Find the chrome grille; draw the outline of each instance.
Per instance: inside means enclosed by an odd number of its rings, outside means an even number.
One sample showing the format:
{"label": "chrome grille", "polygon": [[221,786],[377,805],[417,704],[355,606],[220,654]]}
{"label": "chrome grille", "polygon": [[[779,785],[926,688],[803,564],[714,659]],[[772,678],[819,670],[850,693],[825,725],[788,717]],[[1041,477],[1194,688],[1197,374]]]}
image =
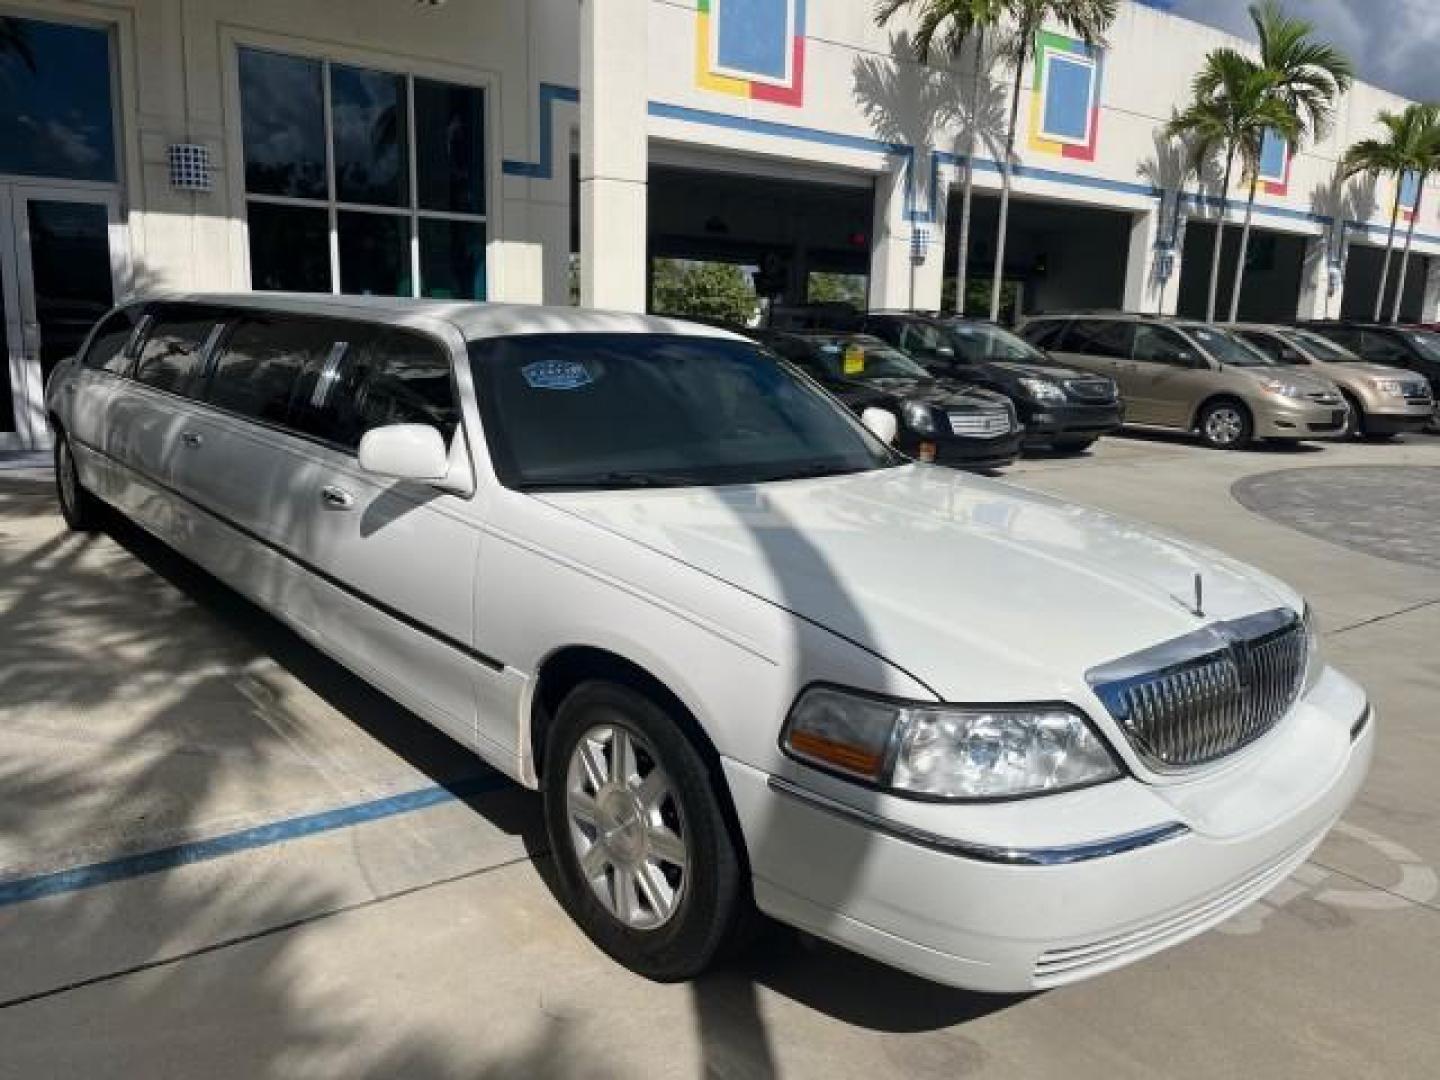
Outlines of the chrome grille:
{"label": "chrome grille", "polygon": [[963,412],[952,412],[948,414],[949,422],[954,435],[967,437],[985,437],[1008,433],[1012,428],[1010,414],[1003,410],[975,410]]}
{"label": "chrome grille", "polygon": [[1077,400],[1098,403],[1109,403],[1116,400],[1116,385],[1109,380],[1101,378],[1076,378],[1063,381],[1063,385],[1068,393]]}
{"label": "chrome grille", "polygon": [[1086,678],[1146,763],[1159,771],[1171,772],[1198,766],[1228,755],[1265,734],[1287,713],[1300,693],[1306,666],[1308,642],[1304,623],[1292,610],[1280,609],[1210,627],[1088,672]]}
{"label": "chrome grille", "polygon": [[1425,382],[1405,382],[1403,386],[1403,396],[1408,404],[1428,404],[1431,400],[1431,393],[1429,384]]}

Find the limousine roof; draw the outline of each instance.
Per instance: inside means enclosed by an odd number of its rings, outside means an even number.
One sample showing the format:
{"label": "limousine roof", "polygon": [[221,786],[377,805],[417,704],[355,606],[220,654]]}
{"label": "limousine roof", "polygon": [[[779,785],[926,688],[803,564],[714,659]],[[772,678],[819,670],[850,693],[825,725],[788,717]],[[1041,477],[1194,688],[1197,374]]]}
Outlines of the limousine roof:
{"label": "limousine roof", "polygon": [[134,302],[182,302],[295,314],[374,318],[398,325],[417,325],[438,320],[452,324],[466,339],[549,333],[663,333],[746,339],[728,330],[671,318],[569,307],[385,297],[269,292],[155,294],[137,298]]}

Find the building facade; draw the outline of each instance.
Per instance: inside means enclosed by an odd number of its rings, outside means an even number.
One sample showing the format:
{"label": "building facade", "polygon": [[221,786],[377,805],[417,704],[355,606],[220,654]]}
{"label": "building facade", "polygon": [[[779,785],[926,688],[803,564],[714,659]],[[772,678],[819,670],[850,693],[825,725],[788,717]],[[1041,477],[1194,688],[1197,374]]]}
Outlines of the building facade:
{"label": "building facade", "polygon": [[[103,309],[122,295],[158,290],[286,289],[380,293],[646,309],[655,259],[726,261],[793,302],[818,294],[821,274],[856,282],[871,306],[937,308],[957,268],[960,178],[973,167],[969,279],[988,279],[996,235],[996,197],[1009,99],[1009,74],[967,55],[941,69],[913,63],[906,26],[876,27],[864,0],[203,0],[0,0],[0,304],[8,364],[0,364],[0,448],[43,445],[42,380]],[[1209,49],[1236,40],[1145,4],[1127,2],[1101,50],[1045,30],[1022,77],[1016,173],[1004,273],[1011,311],[1097,306],[1194,314],[1202,311],[1221,193],[1213,176],[1200,191],[1162,129]],[[1373,133],[1377,110],[1403,108],[1398,97],[1359,83],[1343,100],[1332,135],[1295,153],[1273,139],[1262,156],[1241,317],[1369,315],[1392,208],[1402,234],[1419,207],[1401,308],[1405,319],[1440,320],[1440,189],[1381,177],[1338,182],[1335,165],[1346,146]],[[1241,221],[1249,178],[1235,177],[1226,221]],[[1220,293],[1228,294],[1231,230]]]}

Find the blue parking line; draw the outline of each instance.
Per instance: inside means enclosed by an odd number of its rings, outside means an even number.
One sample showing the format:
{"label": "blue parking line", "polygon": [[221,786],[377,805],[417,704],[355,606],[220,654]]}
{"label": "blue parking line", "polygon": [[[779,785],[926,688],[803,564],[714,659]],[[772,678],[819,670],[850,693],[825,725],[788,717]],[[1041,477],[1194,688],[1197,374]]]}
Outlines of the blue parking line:
{"label": "blue parking line", "polygon": [[435,785],[383,798],[289,818],[206,839],[8,881],[0,881],[0,908],[45,897],[77,891],[286,842],[434,807],[510,787],[512,782],[497,772],[489,772],[444,786]]}

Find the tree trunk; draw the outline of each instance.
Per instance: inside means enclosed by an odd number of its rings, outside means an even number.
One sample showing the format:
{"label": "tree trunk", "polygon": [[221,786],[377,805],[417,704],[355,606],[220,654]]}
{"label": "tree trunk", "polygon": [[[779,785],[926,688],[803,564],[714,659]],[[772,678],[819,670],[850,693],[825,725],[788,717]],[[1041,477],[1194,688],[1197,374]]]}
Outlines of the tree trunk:
{"label": "tree trunk", "polygon": [[1417,188],[1416,201],[1407,227],[1405,242],[1401,258],[1395,295],[1390,321],[1397,324],[1400,320],[1400,312],[1416,220],[1419,218],[1423,193],[1424,179],[1423,176]]}
{"label": "tree trunk", "polygon": [[1002,163],[1002,184],[989,316],[990,320],[998,323],[1001,298],[1001,291],[1008,224],[1008,216],[1012,177],[1012,169],[1020,93],[1026,63],[1030,54],[1030,44],[1034,36],[1034,27],[1022,26],[1018,31],[1022,43],[1013,82],[1004,159]]}
{"label": "tree trunk", "polygon": [[1206,322],[1213,322],[1217,300],[1218,286],[1218,276],[1220,267],[1226,214],[1228,209],[1228,193],[1236,150],[1233,144],[1227,150],[1226,164],[1223,177],[1220,208],[1216,222],[1206,309]]}
{"label": "tree trunk", "polygon": [[1239,300],[1243,283],[1245,264],[1252,223],[1253,211],[1258,185],[1258,162],[1252,175],[1246,205],[1246,209],[1239,249],[1235,268],[1228,322],[1235,322],[1237,318]]}
{"label": "tree trunk", "polygon": [[983,29],[976,34],[975,69],[972,82],[972,96],[965,154],[965,170],[963,182],[956,269],[955,313],[962,316],[965,312],[968,262],[968,249],[972,207],[973,187],[978,120],[977,114],[983,77],[984,37]]}
{"label": "tree trunk", "polygon": [[1374,308],[1373,321],[1380,322],[1382,315],[1385,291],[1388,280],[1389,270],[1396,226],[1400,205],[1400,182],[1397,177],[1397,191],[1390,219],[1386,245]]}

